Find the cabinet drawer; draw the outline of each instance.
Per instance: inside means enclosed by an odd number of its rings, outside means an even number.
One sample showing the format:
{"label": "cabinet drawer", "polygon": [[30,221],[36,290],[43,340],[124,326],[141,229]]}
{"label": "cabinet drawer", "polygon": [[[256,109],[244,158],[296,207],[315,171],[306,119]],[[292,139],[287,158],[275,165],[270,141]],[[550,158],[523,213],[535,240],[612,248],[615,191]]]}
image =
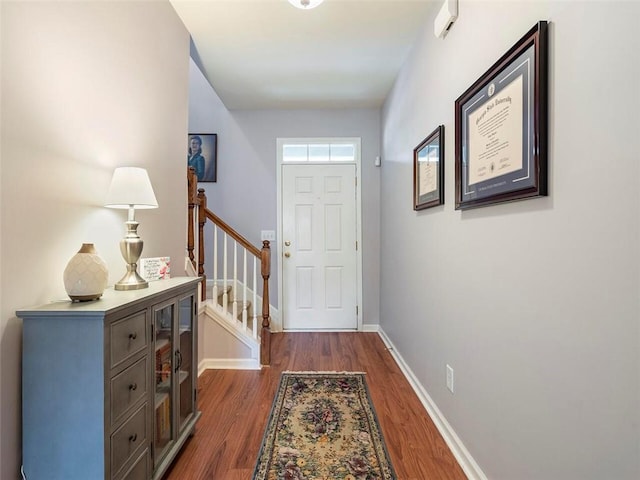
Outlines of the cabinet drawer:
{"label": "cabinet drawer", "polygon": [[146,356],[122,372],[111,379],[110,397],[111,403],[111,423],[115,424],[127,410],[137,403],[141,399],[146,397],[148,393],[148,370],[150,367]]}
{"label": "cabinet drawer", "polygon": [[148,344],[148,331],[146,319],[146,311],[142,311],[113,323],[110,327],[110,355],[111,363],[110,367],[113,368],[125,361],[132,356],[144,350]]}
{"label": "cabinet drawer", "polygon": [[149,473],[150,471],[150,456],[149,451],[150,450],[146,449],[141,456],[137,459],[132,467],[125,471],[120,480],[148,480],[150,477]]}
{"label": "cabinet drawer", "polygon": [[[132,415],[122,426],[111,435],[110,443],[111,451],[111,471],[112,478],[116,478],[125,464],[137,453],[148,446],[147,423],[148,408],[146,403],[136,410]],[[139,478],[135,476],[130,478]]]}

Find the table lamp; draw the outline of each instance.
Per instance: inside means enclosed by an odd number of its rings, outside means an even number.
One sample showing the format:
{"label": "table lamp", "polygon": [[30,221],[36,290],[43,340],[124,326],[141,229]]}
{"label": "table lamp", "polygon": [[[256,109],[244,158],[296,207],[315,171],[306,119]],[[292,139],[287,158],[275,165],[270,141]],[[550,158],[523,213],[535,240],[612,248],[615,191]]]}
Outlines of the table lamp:
{"label": "table lamp", "polygon": [[137,232],[138,222],[134,220],[135,209],[149,209],[159,207],[146,169],[135,167],[120,167],[115,169],[106,200],[105,206],[111,208],[128,209],[127,232],[125,238],[120,241],[120,249],[127,266],[127,272],[114,286],[114,290],[136,290],[148,287],[148,282],[137,273],[137,262],[143,250],[143,242]]}

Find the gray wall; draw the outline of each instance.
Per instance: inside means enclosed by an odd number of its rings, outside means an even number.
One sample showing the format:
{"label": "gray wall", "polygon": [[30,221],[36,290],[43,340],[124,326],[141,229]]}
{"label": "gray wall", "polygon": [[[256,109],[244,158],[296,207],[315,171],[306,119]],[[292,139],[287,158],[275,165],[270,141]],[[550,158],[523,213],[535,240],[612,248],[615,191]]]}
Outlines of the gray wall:
{"label": "gray wall", "polygon": [[[497,2],[460,0],[460,16],[445,40],[435,39],[429,20],[383,109],[383,131],[381,283],[381,325],[489,479],[509,480],[640,479],[639,444],[640,197],[638,192],[640,137],[640,45],[637,33],[640,2]],[[550,197],[462,212],[454,210],[454,101],[539,20],[550,20],[549,129]],[[411,210],[412,149],[440,123],[446,126],[445,206],[416,213]],[[445,364],[455,368],[455,395],[445,387]]]}
{"label": "gray wall", "polygon": [[[380,113],[379,109],[309,110],[252,110],[228,111],[192,61],[191,65],[189,127],[192,133],[218,133],[218,183],[201,183],[207,194],[209,208],[217,214],[255,245],[260,245],[260,230],[277,230],[276,139],[282,137],[361,137],[362,143],[363,301],[363,319],[366,324],[379,324],[379,291],[380,169],[374,166],[375,157],[379,155],[380,143]],[[274,260],[270,285],[272,304],[277,307],[278,289],[276,247],[272,246],[272,253]],[[207,268],[207,275],[211,275],[211,268]]]}
{"label": "gray wall", "polygon": [[[143,256],[171,255],[175,276],[183,273],[186,224],[185,139],[187,132],[189,35],[168,2],[0,2],[2,64],[0,228],[0,290],[2,294],[0,317],[0,479],[18,479],[21,453],[20,404],[21,322],[14,316],[15,309],[66,298],[62,278],[63,267],[83,242],[93,242],[109,268],[111,285],[126,272],[118,244],[125,233],[126,212],[102,207],[114,167],[132,165],[147,167],[160,207],[136,213],[145,245]],[[52,370],[41,375],[64,375],[65,365],[59,365],[52,359]]]}

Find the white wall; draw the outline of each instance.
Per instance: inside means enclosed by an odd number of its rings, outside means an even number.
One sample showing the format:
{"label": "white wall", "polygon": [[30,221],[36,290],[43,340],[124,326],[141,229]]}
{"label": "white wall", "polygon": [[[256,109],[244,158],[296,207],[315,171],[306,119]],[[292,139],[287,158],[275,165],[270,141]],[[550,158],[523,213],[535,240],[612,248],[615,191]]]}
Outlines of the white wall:
{"label": "white wall", "polygon": [[[640,365],[639,358],[640,198],[639,194],[640,108],[640,45],[637,33],[639,2],[501,2],[460,0],[459,18],[444,41],[433,37],[431,18],[401,73],[383,111],[381,291],[381,325],[489,479],[513,480],[640,479]],[[454,210],[454,101],[539,20],[550,20],[549,129],[550,197],[462,212]],[[412,149],[439,124],[446,125],[445,206],[416,213],[411,210]],[[445,388],[445,364],[455,368],[455,395]]]}
{"label": "white wall", "polygon": [[[379,254],[380,170],[372,164],[379,154],[380,142],[380,113],[378,109],[310,110],[256,110],[228,111],[192,60],[191,67],[189,130],[195,133],[218,133],[218,183],[201,183],[207,194],[209,208],[217,214],[255,245],[260,245],[260,230],[277,230],[276,138],[283,137],[362,137],[362,147],[363,297],[363,319],[366,324],[379,324]],[[277,307],[278,289],[276,247],[272,247],[272,279],[270,283],[271,303]],[[211,267],[207,265],[207,276],[211,275]]]}
{"label": "white wall", "polygon": [[[5,326],[2,288],[0,288],[0,389],[0,432],[5,431],[4,427],[3,414],[5,402],[5,392],[2,388],[4,377],[2,366],[5,364],[5,357],[2,339]],[[4,442],[2,434],[0,433],[0,476],[4,471],[4,465],[7,465],[10,470],[14,465],[13,461],[9,462],[3,461]],[[2,195],[0,192],[0,286],[1,284],[2,260],[2,228],[3,220]],[[2,150],[0,147],[0,187],[3,183],[2,166]],[[15,387],[9,389],[9,395],[7,395],[7,402],[11,404],[11,398],[15,396]],[[3,28],[3,10],[0,5],[0,35]],[[2,101],[2,81],[1,66],[0,69],[0,105]],[[9,381],[13,380],[15,385],[16,370],[9,373]],[[0,108],[0,141],[1,139],[3,115]],[[8,428],[15,432],[15,419]],[[15,347],[11,347],[11,353],[8,357],[15,356]],[[16,458],[14,449],[11,454],[12,458]],[[0,36],[0,48],[1,48],[3,38]],[[10,413],[12,409],[6,409]],[[13,366],[16,363],[11,362]]]}
{"label": "white wall", "polygon": [[[187,132],[189,35],[168,2],[1,2],[2,57],[1,242],[1,286],[0,439],[1,479],[17,479],[20,465],[20,380],[21,322],[14,316],[15,309],[67,297],[62,282],[63,267],[83,242],[93,242],[109,267],[111,285],[126,271],[117,243],[125,234],[126,212],[101,207],[115,166],[136,165],[147,168],[160,206],[157,210],[140,211],[137,216],[145,245],[143,256],[170,255],[174,261],[174,275],[182,273],[186,232],[186,193],[184,147]],[[52,362],[52,371],[42,375],[64,375],[64,366]]]}

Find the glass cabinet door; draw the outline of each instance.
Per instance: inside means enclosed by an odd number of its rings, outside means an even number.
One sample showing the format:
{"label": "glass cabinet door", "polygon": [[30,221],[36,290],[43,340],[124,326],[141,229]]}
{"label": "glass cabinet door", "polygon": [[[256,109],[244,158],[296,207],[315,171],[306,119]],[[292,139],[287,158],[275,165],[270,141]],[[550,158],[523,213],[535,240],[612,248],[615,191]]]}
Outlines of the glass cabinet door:
{"label": "glass cabinet door", "polygon": [[194,350],[193,346],[194,338],[194,307],[195,297],[191,295],[183,298],[179,302],[179,353],[178,357],[179,365],[178,379],[179,383],[178,391],[179,399],[179,420],[178,418],[179,431],[181,431],[185,424],[190,420],[194,413],[194,390],[195,382],[194,378],[195,372],[195,359],[192,358]]}
{"label": "glass cabinet door", "polygon": [[175,320],[174,303],[154,311],[155,351],[155,381],[154,436],[155,442],[154,455],[156,464],[167,452],[175,436],[173,429],[173,391],[175,366],[174,361],[174,326]]}

